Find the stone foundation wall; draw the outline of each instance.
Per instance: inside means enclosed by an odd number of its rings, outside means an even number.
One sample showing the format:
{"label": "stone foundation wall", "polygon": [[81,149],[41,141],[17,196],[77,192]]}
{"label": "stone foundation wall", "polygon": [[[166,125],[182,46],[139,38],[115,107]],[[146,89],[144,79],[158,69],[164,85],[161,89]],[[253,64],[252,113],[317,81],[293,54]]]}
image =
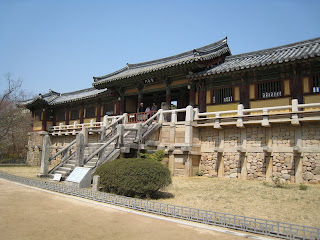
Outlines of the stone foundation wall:
{"label": "stone foundation wall", "polygon": [[[28,165],[35,166],[40,166],[41,161],[42,147],[42,137],[48,133],[43,131],[39,131],[37,132],[31,132],[29,133],[27,158]],[[71,135],[51,136],[50,134],[50,156],[52,156],[64,147],[71,143],[72,141],[76,139],[76,135]],[[98,134],[89,134],[88,139],[89,143],[91,143],[98,142],[100,135]],[[57,165],[61,160],[61,155],[51,161],[50,165]],[[75,149],[75,146],[71,149],[72,153]]]}
{"label": "stone foundation wall", "polygon": [[40,132],[30,132],[28,135],[28,144],[27,157],[27,161],[28,165],[35,166],[40,166],[41,157],[42,149],[42,139],[44,134],[46,134],[46,132],[38,131]]}
{"label": "stone foundation wall", "polygon": [[320,181],[320,124],[316,122],[311,123],[303,123],[299,126],[293,126],[290,124],[273,124],[269,129],[258,125],[249,125],[244,128],[230,127],[225,127],[222,129],[215,129],[211,127],[200,127],[201,157],[200,168],[204,175],[209,176],[215,176],[231,178],[239,178],[266,181],[270,181],[278,179],[282,182],[303,182],[316,183]]}

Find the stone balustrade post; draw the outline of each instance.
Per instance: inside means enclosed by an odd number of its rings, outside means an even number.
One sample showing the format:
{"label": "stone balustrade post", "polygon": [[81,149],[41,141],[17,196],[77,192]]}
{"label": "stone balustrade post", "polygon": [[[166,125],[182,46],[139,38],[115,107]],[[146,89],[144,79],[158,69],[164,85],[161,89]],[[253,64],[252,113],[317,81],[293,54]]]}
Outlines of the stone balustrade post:
{"label": "stone balustrade post", "polygon": [[193,125],[192,127],[193,121],[193,107],[189,105],[189,106],[186,107],[185,127],[185,143],[189,145],[193,144],[192,143],[193,135]]}
{"label": "stone balustrade post", "polygon": [[221,129],[222,128],[220,124],[220,113],[216,113],[215,116],[216,114],[216,120],[215,118],[214,126],[212,126],[216,129]]}
{"label": "stone balustrade post", "polygon": [[93,127],[94,125],[94,119],[91,119],[90,122],[90,127]]}
{"label": "stone balustrade post", "polygon": [[118,126],[117,124],[117,134],[119,134],[118,141],[118,149],[124,142],[124,128],[123,124],[119,124]]}
{"label": "stone balustrade post", "polygon": [[107,128],[109,124],[108,117],[108,115],[105,115],[103,118],[103,126],[105,126]]}
{"label": "stone balustrade post", "polygon": [[127,125],[128,121],[128,115],[129,114],[125,113],[122,115],[124,116],[123,123],[125,125]]}
{"label": "stone balustrade post", "polygon": [[137,130],[136,137],[134,141],[138,143],[140,143],[142,138],[142,123],[137,123],[136,126],[137,126]]}
{"label": "stone balustrade post", "polygon": [[63,124],[61,122],[59,125],[59,130],[58,134],[60,137],[61,133],[61,132]]}
{"label": "stone balustrade post", "polygon": [[270,127],[269,118],[268,114],[267,116],[268,112],[268,109],[263,109],[263,113],[262,126],[266,127]]}
{"label": "stone balustrade post", "polygon": [[101,126],[101,129],[100,140],[103,141],[106,135],[106,127],[105,126]]}
{"label": "stone balustrade post", "polygon": [[244,127],[243,120],[243,111],[244,107],[243,104],[239,104],[238,107],[237,115],[238,114],[237,122],[236,126],[241,128]]}
{"label": "stone balustrade post", "polygon": [[194,108],[194,120],[198,120],[199,118],[198,113],[199,115],[199,109],[198,108]]}
{"label": "stone balustrade post", "polygon": [[95,175],[94,177],[93,175],[93,186],[92,187],[93,191],[99,191],[100,181],[100,176],[99,175]]}
{"label": "stone balustrade post", "polygon": [[159,120],[160,123],[164,122],[164,118],[163,109],[159,109],[160,113]]}
{"label": "stone balustrade post", "polygon": [[172,123],[176,123],[177,121],[177,115],[176,111],[174,111],[172,112],[171,121]]}
{"label": "stone balustrade post", "polygon": [[299,120],[299,118],[297,112],[299,111],[298,106],[298,100],[296,99],[292,99],[292,103],[291,107],[292,105],[291,112],[292,110],[291,123],[293,125],[300,125]]}
{"label": "stone balustrade post", "polygon": [[87,129],[84,125],[81,132],[83,134],[84,138],[84,144],[87,145],[89,141],[89,134],[88,127]]}
{"label": "stone balustrade post", "polygon": [[44,177],[48,175],[49,160],[50,154],[50,139],[49,135],[45,135],[43,138],[42,149],[41,162],[40,171],[40,175],[37,176],[41,177]]}
{"label": "stone balustrade post", "polygon": [[76,166],[78,166],[82,167],[84,164],[84,155],[85,143],[85,139],[84,134],[80,133],[78,133],[76,139]]}

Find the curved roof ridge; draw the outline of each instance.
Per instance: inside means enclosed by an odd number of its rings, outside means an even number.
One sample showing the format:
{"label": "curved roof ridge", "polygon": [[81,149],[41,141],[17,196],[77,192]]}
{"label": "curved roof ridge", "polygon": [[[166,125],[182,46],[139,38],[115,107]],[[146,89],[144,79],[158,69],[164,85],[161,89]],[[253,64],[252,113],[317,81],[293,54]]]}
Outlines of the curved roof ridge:
{"label": "curved roof ridge", "polygon": [[231,55],[226,57],[226,61],[242,57],[242,56],[246,57],[255,56],[258,54],[264,54],[273,53],[278,51],[282,51],[284,50],[293,48],[298,47],[302,47],[318,41],[320,44],[320,37],[316,38],[315,38],[302,41],[284,45],[279,46],[265,49],[254,51],[246,53],[237,54],[235,55]]}
{"label": "curved roof ridge", "polygon": [[257,67],[274,64],[280,64],[285,62],[294,61],[302,59],[306,59],[312,57],[320,56],[320,38],[315,38],[307,40],[271,48],[261,50],[252,52],[235,55],[226,57],[224,62],[209,69],[196,73],[189,75],[188,77],[206,76],[228,72]]}
{"label": "curved roof ridge", "polygon": [[[160,64],[169,60],[177,60],[181,58],[191,56],[195,56],[195,52],[201,52],[208,53],[213,50],[220,48],[224,45],[223,44],[227,43],[227,37],[225,37],[225,38],[218,41],[199,48],[191,50],[178,54],[167,57],[149,61],[133,64],[128,64],[126,65],[130,68],[129,69],[142,67],[155,65],[156,64]],[[222,44],[220,45],[216,46],[218,45],[216,44]]]}
{"label": "curved roof ridge", "polygon": [[[220,54],[223,54],[227,52],[231,53],[227,43],[227,37],[215,42],[199,48],[188,51],[175,55],[164,58],[133,64],[129,64],[127,63],[126,67],[112,73],[103,76],[97,77],[93,77],[94,81],[93,85],[95,86],[101,83],[101,81],[108,79],[111,81],[115,79],[120,79],[138,75],[147,72],[161,69],[185,63],[196,61],[203,60],[203,58],[209,59],[211,57],[205,55],[211,55],[216,56]],[[158,65],[160,68],[155,69]]]}
{"label": "curved roof ridge", "polygon": [[[94,90],[100,90],[93,87],[89,87],[91,88],[87,88],[83,89],[70,92],[62,93],[61,92],[60,96],[71,95],[81,93],[88,92]],[[102,90],[107,90],[105,89],[104,89]]]}
{"label": "curved roof ridge", "polygon": [[114,72],[98,77],[93,77],[94,81],[94,82],[99,80],[102,79],[106,78],[111,77],[118,74],[123,72],[127,70],[128,69],[129,69],[128,65],[130,64],[127,64],[127,66],[120,69]]}

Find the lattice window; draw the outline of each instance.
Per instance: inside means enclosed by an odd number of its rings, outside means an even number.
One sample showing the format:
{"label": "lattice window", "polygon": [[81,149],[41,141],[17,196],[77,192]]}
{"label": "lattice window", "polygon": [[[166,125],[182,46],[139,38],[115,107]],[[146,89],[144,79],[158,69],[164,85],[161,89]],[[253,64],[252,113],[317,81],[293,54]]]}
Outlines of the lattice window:
{"label": "lattice window", "polygon": [[258,98],[269,98],[280,97],[282,96],[281,85],[281,81],[276,81],[272,82],[262,83],[258,84]]}
{"label": "lattice window", "polygon": [[114,114],[113,111],[113,104],[108,104],[110,105],[105,105],[104,108],[104,115],[106,115],[110,116]]}
{"label": "lattice window", "polygon": [[72,120],[80,118],[79,117],[79,110],[77,109],[72,109],[71,112],[71,118]]}
{"label": "lattice window", "polygon": [[34,112],[34,118],[37,122],[38,121],[42,120],[41,115],[42,117],[42,112],[40,111],[36,111],[38,112]]}
{"label": "lattice window", "polygon": [[57,116],[57,121],[64,121],[65,119],[65,112],[63,111],[58,111]]}
{"label": "lattice window", "polygon": [[319,93],[320,91],[320,87],[319,76],[313,76],[313,80],[312,91],[314,93]]}
{"label": "lattice window", "polygon": [[221,89],[214,89],[213,92],[213,103],[225,103],[232,102],[233,100],[233,89],[231,88],[223,88]]}
{"label": "lattice window", "polygon": [[86,118],[96,117],[95,116],[95,107],[88,107],[86,110]]}

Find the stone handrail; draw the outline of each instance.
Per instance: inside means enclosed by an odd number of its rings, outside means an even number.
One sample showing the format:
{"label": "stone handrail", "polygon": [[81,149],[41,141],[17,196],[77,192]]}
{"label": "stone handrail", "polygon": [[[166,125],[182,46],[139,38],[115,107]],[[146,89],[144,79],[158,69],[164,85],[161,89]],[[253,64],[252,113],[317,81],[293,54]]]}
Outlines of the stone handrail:
{"label": "stone handrail", "polygon": [[49,161],[51,161],[59,155],[66,151],[72,146],[76,143],[76,139],[74,140],[66,146],[64,147],[56,153],[51,157],[50,156]]}
{"label": "stone handrail", "polygon": [[117,116],[111,116],[105,115],[102,122],[96,122],[92,119],[89,123],[84,123],[80,124],[75,121],[74,124],[70,125],[65,125],[61,123],[60,124],[56,126],[50,127],[49,132],[52,136],[56,135],[60,136],[63,135],[71,135],[69,134],[75,135],[81,131],[83,130],[81,129],[87,128],[92,130],[96,130],[101,128],[102,127],[107,127],[105,128],[111,127],[116,124],[121,120],[126,123],[127,121],[127,117],[126,112],[125,114]]}
{"label": "stone handrail", "polygon": [[114,136],[100,147],[92,153],[84,160],[84,164],[85,164],[89,161],[96,155],[100,153],[102,151],[115,140],[119,138],[119,136],[121,135],[117,134]]}
{"label": "stone handrail", "polygon": [[154,121],[159,116],[162,111],[162,109],[160,109],[156,112],[154,112],[154,114],[146,121],[142,123],[142,126],[144,126],[148,125]]}
{"label": "stone handrail", "polygon": [[148,112],[131,113],[128,114],[128,122],[130,123],[145,122],[148,118],[150,116],[156,115],[157,111],[150,111]]}
{"label": "stone handrail", "polygon": [[[270,126],[270,122],[290,122],[294,125],[299,125],[300,121],[305,121],[320,120],[319,111],[320,113],[320,103],[298,104],[298,100],[293,99],[291,105],[280,106],[260,108],[244,109],[242,104],[238,105],[238,110],[233,110],[214,112],[196,113],[194,120],[198,120],[198,126],[206,126],[213,125],[214,128],[221,128],[222,125],[235,125],[238,127],[242,127],[246,124],[255,124],[259,123],[266,127]],[[319,110],[308,110],[308,108],[314,107],[319,108]],[[313,114],[317,116],[303,116],[304,113],[309,114]]]}

